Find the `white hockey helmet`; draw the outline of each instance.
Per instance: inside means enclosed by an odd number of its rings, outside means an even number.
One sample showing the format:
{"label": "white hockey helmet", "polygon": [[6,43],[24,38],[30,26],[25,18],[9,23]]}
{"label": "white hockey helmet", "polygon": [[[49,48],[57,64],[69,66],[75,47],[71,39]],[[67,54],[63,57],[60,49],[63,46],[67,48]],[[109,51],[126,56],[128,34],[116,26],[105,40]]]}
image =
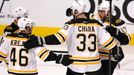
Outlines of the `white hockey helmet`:
{"label": "white hockey helmet", "polygon": [[[107,15],[110,9],[110,2],[108,1],[104,1],[98,6],[98,10],[104,10],[106,13]],[[113,14],[114,10],[114,6],[112,4],[112,9],[111,11]]]}
{"label": "white hockey helmet", "polygon": [[18,23],[19,30],[26,30],[26,28],[27,26],[31,28],[36,24],[30,19],[26,18],[21,18],[19,19],[17,25]]}
{"label": "white hockey helmet", "polygon": [[21,17],[25,17],[25,18],[29,16],[29,14],[28,10],[22,7],[20,7],[16,8],[13,12],[13,16],[14,18]]}
{"label": "white hockey helmet", "polygon": [[[86,2],[85,4],[84,0],[76,0],[72,2],[72,6],[71,7],[73,15],[77,15],[81,13],[86,12]],[[77,14],[76,12],[77,9]]]}

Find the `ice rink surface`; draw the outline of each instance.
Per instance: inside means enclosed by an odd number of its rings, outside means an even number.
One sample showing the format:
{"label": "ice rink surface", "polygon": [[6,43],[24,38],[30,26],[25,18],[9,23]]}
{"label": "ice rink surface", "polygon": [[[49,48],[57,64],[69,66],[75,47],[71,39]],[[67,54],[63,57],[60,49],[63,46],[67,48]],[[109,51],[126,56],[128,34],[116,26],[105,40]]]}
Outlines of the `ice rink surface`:
{"label": "ice rink surface", "polygon": [[[123,46],[124,54],[125,52],[125,57],[120,63],[120,69],[117,65],[116,71],[115,69],[114,75],[134,75],[134,46]],[[54,64],[54,62],[49,62],[45,63],[43,62],[38,59],[38,67],[39,75],[65,75],[66,73],[66,67],[63,66],[58,64]],[[63,44],[62,46],[46,46],[50,49],[62,50],[66,50],[66,48]],[[0,75],[7,75],[7,73],[5,67],[3,66],[3,62],[0,66]]]}

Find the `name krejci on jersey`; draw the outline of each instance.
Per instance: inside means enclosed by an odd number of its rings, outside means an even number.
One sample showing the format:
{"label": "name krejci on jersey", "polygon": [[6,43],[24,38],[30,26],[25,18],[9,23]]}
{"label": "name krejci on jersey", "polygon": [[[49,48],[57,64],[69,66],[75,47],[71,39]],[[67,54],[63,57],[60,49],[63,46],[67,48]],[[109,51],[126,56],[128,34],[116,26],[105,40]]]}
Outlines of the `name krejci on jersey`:
{"label": "name krejci on jersey", "polygon": [[15,40],[11,40],[11,43],[10,44],[14,46],[23,46],[24,42],[25,41]]}

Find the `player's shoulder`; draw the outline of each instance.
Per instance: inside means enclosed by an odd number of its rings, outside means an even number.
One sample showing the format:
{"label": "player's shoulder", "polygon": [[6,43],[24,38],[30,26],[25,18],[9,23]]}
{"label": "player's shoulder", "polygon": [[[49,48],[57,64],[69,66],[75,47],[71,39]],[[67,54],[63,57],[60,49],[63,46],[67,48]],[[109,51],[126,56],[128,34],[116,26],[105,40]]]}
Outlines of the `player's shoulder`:
{"label": "player's shoulder", "polygon": [[66,23],[66,24],[70,24],[71,26],[71,24],[82,23],[88,22],[88,19],[84,18],[80,18],[76,19],[72,19],[67,22]]}
{"label": "player's shoulder", "polygon": [[7,34],[6,38],[13,40],[14,39],[22,40],[26,40],[31,36],[25,35],[27,34],[15,33],[10,33],[12,34]]}
{"label": "player's shoulder", "polygon": [[95,24],[99,26],[103,26],[98,20],[94,19],[88,19],[88,23]]}
{"label": "player's shoulder", "polygon": [[12,27],[17,26],[15,22],[12,22],[11,24],[6,27],[7,28],[8,27]]}
{"label": "player's shoulder", "polygon": [[124,22],[122,19],[115,17],[117,16],[112,16],[112,24],[116,26],[121,26],[125,24],[125,20]]}
{"label": "player's shoulder", "polygon": [[103,26],[100,22],[95,19],[82,18],[78,19],[72,19],[64,24],[68,24],[69,25],[79,23],[77,24],[81,23],[90,24],[88,23],[96,24],[100,26]]}
{"label": "player's shoulder", "polygon": [[81,21],[77,19],[72,19],[68,21],[64,24],[72,25],[70,24],[78,23]]}

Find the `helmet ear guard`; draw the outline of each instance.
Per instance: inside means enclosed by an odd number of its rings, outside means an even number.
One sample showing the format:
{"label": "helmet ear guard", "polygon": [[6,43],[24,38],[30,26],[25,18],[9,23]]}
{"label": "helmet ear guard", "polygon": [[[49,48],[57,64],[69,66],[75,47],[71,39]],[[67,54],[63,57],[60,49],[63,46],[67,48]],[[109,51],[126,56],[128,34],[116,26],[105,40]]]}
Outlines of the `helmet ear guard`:
{"label": "helmet ear guard", "polygon": [[71,8],[67,8],[66,12],[66,16],[70,17],[70,16],[74,15],[72,13],[72,9]]}

